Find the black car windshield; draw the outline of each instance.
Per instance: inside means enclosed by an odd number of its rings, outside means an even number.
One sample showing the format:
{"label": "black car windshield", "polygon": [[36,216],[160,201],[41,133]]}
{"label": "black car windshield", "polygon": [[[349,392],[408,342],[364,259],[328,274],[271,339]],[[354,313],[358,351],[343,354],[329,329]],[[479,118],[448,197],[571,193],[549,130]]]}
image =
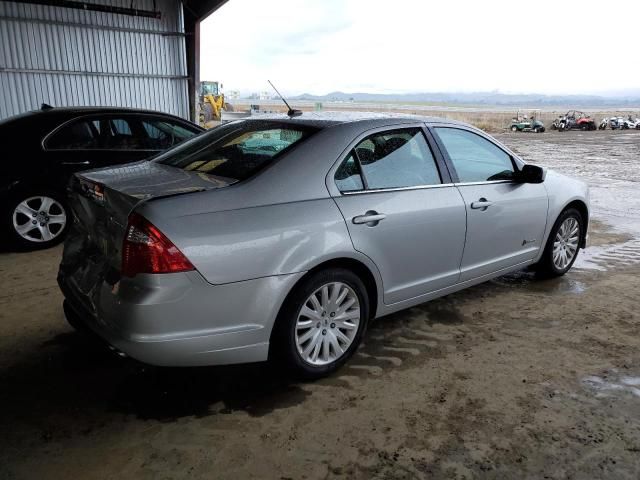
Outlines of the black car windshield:
{"label": "black car windshield", "polygon": [[279,156],[295,147],[300,142],[318,130],[314,128],[281,122],[252,120],[228,123],[187,141],[155,158],[155,162],[190,171],[198,172],[238,181],[247,179],[272,162]]}

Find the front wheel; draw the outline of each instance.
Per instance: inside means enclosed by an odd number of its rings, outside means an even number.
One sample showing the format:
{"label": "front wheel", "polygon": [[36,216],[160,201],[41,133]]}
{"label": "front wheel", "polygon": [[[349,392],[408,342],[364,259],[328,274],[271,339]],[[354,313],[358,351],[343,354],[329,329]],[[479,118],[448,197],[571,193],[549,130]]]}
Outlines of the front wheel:
{"label": "front wheel", "polygon": [[345,363],[358,347],[365,331],[369,315],[369,300],[366,288],[358,276],[346,269],[336,268],[314,273],[296,287],[286,300],[274,328],[270,356],[275,359],[283,361],[297,376],[309,379],[316,379],[332,373]]}
{"label": "front wheel", "polygon": [[50,247],[62,241],[67,230],[70,219],[67,207],[62,195],[54,192],[42,192],[14,197],[5,216],[5,224],[15,245],[23,249],[32,250]]}
{"label": "front wheel", "polygon": [[515,126],[512,126],[511,129],[512,132],[517,132],[518,130],[519,129]]}
{"label": "front wheel", "polygon": [[554,277],[561,276],[570,270],[577,258],[583,233],[584,223],[581,214],[576,210],[572,208],[563,211],[556,221],[551,231],[542,256],[535,268],[542,277]]}

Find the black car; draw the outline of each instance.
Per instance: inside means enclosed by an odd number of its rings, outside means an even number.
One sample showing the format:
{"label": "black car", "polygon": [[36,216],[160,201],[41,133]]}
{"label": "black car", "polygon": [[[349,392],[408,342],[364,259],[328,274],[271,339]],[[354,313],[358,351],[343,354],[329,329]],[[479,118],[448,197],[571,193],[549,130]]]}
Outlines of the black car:
{"label": "black car", "polygon": [[152,111],[105,107],[55,108],[44,105],[41,110],[18,115],[0,122],[0,148],[3,164],[0,173],[0,222],[3,228],[2,238],[7,238],[17,246],[25,248],[40,248],[50,246],[61,241],[71,220],[66,204],[66,185],[71,175],[79,171],[133,162],[148,158],[204,131],[201,127],[175,116]]}

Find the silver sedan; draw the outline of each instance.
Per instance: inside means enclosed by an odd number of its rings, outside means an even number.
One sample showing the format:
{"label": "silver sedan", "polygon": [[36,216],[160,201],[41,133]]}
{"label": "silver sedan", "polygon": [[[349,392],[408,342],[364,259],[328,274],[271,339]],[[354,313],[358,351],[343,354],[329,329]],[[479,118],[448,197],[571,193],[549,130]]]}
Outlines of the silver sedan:
{"label": "silver sedan", "polygon": [[302,376],[313,378],[335,371],[356,351],[369,321],[525,267],[534,267],[541,275],[558,276],[568,272],[586,241],[589,210],[588,189],[583,183],[525,162],[490,136],[466,124],[436,118],[360,117],[319,116],[311,114],[296,118],[276,117],[243,120],[220,126],[156,157],[153,161],[77,174],[69,185],[74,221],[66,243],[58,280],[65,297],[64,308],[68,321],[77,328],[89,327],[118,351],[148,364],[171,366],[208,365],[279,360]]}

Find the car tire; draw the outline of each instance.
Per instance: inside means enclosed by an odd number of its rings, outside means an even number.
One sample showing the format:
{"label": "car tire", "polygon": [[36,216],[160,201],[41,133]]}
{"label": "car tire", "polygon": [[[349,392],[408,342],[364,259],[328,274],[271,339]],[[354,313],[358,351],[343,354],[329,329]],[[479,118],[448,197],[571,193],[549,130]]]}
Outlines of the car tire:
{"label": "car tire", "polygon": [[518,130],[519,129],[515,126],[512,126],[511,129],[512,132],[517,132]]}
{"label": "car tire", "polygon": [[577,258],[584,233],[584,221],[579,211],[573,208],[569,208],[562,212],[554,224],[549,235],[543,254],[540,260],[534,267],[539,276],[543,278],[548,278],[561,276],[570,270]]}
{"label": "car tire", "polygon": [[21,250],[34,250],[52,247],[63,240],[71,222],[70,212],[64,195],[53,191],[40,191],[36,192],[29,192],[14,196],[8,204],[8,209],[3,213],[5,230],[9,232],[9,238],[13,246]]}
{"label": "car tire", "polygon": [[275,324],[270,347],[270,359],[282,364],[296,377],[310,380],[320,378],[330,374],[340,368],[353,354],[357,349],[365,332],[369,318],[369,298],[365,285],[359,277],[349,270],[341,268],[332,268],[311,274],[295,287],[284,302]]}

